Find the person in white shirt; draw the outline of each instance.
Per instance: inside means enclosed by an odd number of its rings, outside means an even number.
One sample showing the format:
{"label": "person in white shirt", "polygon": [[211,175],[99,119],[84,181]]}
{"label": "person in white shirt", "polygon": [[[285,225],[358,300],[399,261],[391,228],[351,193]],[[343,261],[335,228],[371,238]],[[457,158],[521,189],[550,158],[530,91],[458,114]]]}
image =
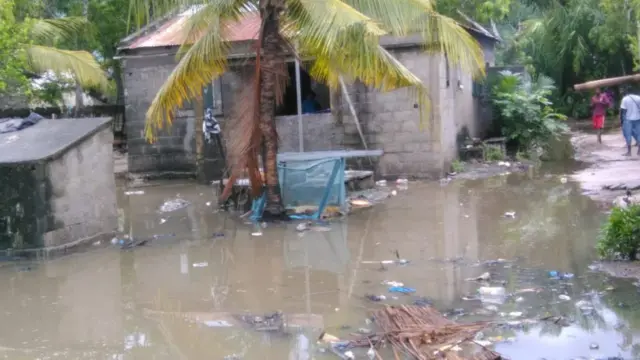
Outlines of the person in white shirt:
{"label": "person in white shirt", "polygon": [[[627,152],[623,155],[630,156],[631,154],[632,139],[636,139],[636,143],[640,144],[640,95],[632,94],[628,89],[624,89],[623,91],[625,95],[621,102],[620,120],[621,122],[623,135],[625,139],[627,147]],[[638,145],[638,155],[640,155],[640,145]]]}

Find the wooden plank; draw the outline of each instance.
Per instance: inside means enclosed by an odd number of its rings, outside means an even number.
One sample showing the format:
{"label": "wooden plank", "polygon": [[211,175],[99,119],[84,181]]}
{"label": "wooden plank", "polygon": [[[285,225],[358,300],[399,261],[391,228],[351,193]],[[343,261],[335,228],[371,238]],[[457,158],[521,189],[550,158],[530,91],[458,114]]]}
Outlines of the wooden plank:
{"label": "wooden plank", "polygon": [[583,91],[597,89],[595,88],[608,87],[622,85],[622,84],[634,82],[640,82],[640,74],[611,78],[608,78],[596,80],[574,85],[574,89],[577,91]]}

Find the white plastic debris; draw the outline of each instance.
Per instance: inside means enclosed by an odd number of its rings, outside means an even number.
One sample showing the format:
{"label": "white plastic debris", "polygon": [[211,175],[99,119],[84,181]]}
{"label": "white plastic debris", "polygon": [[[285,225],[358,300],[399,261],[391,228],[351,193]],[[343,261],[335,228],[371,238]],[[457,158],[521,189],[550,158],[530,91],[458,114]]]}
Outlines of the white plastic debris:
{"label": "white plastic debris", "polygon": [[167,212],[172,212],[186,207],[190,205],[190,203],[189,202],[185,200],[180,198],[175,198],[177,199],[168,200],[163,203],[160,208],[159,211],[164,213]]}
{"label": "white plastic debris", "polygon": [[501,287],[480,287],[478,290],[480,297],[481,302],[485,303],[494,304],[503,304],[506,299],[506,292],[505,288]]}
{"label": "white plastic debris", "polygon": [[561,177],[560,180],[560,182],[564,184],[567,183],[568,179],[567,181],[567,177]]}
{"label": "white plastic debris", "polygon": [[296,225],[296,231],[301,232],[305,232],[303,231],[309,230],[309,224],[305,222],[303,222]]}
{"label": "white plastic debris", "polygon": [[124,195],[142,195],[146,193],[142,190],[137,190],[135,191],[125,191]]}
{"label": "white plastic debris", "polygon": [[512,211],[509,211],[504,213],[504,217],[509,218],[515,218],[516,216],[516,212]]}
{"label": "white plastic debris", "polygon": [[400,178],[396,180],[396,184],[403,185],[405,185],[409,183],[409,180],[405,178]]}
{"label": "white plastic debris", "polygon": [[397,195],[397,191],[396,190],[392,190],[391,193],[392,196],[396,196]]}
{"label": "white plastic debris", "polygon": [[387,181],[385,180],[380,180],[376,182],[376,185],[382,187],[387,186]]}
{"label": "white plastic debris", "polygon": [[520,317],[524,314],[521,312],[511,312],[510,311],[509,316],[515,318]]}
{"label": "white plastic debris", "polygon": [[206,202],[205,206],[206,205],[207,206],[211,206],[211,202]]}
{"label": "white plastic debris", "polygon": [[252,232],[251,235],[256,237],[261,236],[264,234],[261,232]]}
{"label": "white plastic debris", "polygon": [[355,359],[355,356],[353,352],[352,351],[348,351],[344,353],[345,358],[351,360]]}
{"label": "white plastic debris", "polygon": [[200,263],[195,263],[191,265],[195,268],[207,267],[208,265],[208,263],[206,262],[198,262]]}
{"label": "white plastic debris", "polygon": [[368,351],[367,350],[367,355],[370,360],[371,360],[375,359],[376,355],[376,353],[373,347],[370,347]]}
{"label": "white plastic debris", "polygon": [[393,281],[385,281],[384,280],[383,285],[386,285],[390,287],[402,287],[405,285],[401,282]]}
{"label": "white plastic debris", "polygon": [[559,299],[563,301],[569,301],[572,299],[567,295],[561,294],[563,295],[559,295]]}
{"label": "white plastic debris", "polygon": [[165,218],[161,218],[160,220],[160,224],[162,224],[166,223],[167,220]]}

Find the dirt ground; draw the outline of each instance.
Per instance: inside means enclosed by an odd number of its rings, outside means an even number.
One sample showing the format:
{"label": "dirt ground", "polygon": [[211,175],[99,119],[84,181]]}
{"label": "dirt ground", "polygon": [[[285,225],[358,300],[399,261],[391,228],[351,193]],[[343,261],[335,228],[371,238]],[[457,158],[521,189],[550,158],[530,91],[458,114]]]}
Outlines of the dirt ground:
{"label": "dirt ground", "polygon": [[612,129],[602,136],[602,144],[598,144],[596,135],[593,131],[575,130],[572,137],[572,143],[575,149],[575,159],[587,165],[572,175],[572,179],[580,183],[586,194],[596,200],[611,204],[616,197],[625,194],[626,190],[636,191],[640,189],[640,156],[636,154],[637,149],[633,149],[631,157],[622,156],[626,151],[626,145],[619,129]]}

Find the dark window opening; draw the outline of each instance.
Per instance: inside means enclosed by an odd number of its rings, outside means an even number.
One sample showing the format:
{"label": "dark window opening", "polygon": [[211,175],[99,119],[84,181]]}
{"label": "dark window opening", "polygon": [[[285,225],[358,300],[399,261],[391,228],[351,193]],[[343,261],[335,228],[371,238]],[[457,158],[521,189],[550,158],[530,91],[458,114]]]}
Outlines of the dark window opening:
{"label": "dark window opening", "polygon": [[[302,114],[317,113],[330,112],[330,92],[327,86],[312,79],[305,69],[310,67],[311,63],[305,63],[300,69],[300,74],[302,109]],[[276,116],[298,115],[295,70],[295,63],[292,62],[287,65],[289,80],[284,95],[283,104],[276,109]]]}

